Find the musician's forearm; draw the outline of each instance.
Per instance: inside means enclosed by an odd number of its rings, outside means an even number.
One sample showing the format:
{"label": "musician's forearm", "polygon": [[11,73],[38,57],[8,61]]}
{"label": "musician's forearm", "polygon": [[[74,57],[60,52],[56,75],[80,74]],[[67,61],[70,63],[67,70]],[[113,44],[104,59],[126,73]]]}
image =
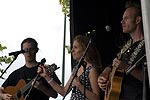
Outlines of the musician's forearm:
{"label": "musician's forearm", "polygon": [[106,67],[102,73],[108,74],[109,75],[111,71],[111,68],[110,67]]}
{"label": "musician's forearm", "polygon": [[45,94],[50,97],[56,98],[58,95],[56,91],[52,89],[50,89],[46,87],[42,88],[41,91]]}
{"label": "musician's forearm", "polygon": [[137,79],[141,81],[143,80],[143,72],[140,70],[136,68],[129,73]]}
{"label": "musician's forearm", "polygon": [[[130,74],[137,79],[141,81],[143,80],[143,74],[142,70],[141,70],[137,68],[133,68],[135,69],[131,71]],[[129,66],[129,65],[123,62],[118,66],[124,66],[123,67],[123,68],[126,72],[127,70]],[[120,68],[122,67],[118,67]]]}

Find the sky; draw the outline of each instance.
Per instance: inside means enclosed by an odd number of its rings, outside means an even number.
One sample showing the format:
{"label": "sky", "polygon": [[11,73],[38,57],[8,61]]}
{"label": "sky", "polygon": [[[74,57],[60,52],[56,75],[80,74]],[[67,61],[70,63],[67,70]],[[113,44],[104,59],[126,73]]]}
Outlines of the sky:
{"label": "sky", "polygon": [[[56,73],[61,81],[62,75],[62,67],[63,49],[64,29],[64,14],[62,11],[61,5],[59,4],[59,0],[0,0],[0,42],[1,44],[6,46],[8,48],[7,49],[0,53],[1,57],[3,55],[8,55],[10,52],[19,51],[22,40],[28,37],[31,37],[37,40],[38,44],[39,50],[37,54],[37,61],[41,61],[41,59],[45,58],[46,60],[46,64],[50,64],[54,63],[59,67],[60,67],[56,72]],[[8,69],[6,73],[3,76],[5,79],[0,79],[0,85],[3,83],[10,73],[16,69],[24,65],[24,58],[22,54],[21,53]],[[67,50],[65,50],[65,73],[65,83],[68,78],[69,73],[70,75],[71,67],[71,61],[70,54],[67,53]],[[66,45],[70,45],[69,17],[67,20]],[[9,66],[5,64],[4,64],[0,66],[0,68],[6,69],[5,68]],[[61,96],[54,100],[60,100]],[[67,100],[67,96],[66,99]]]}

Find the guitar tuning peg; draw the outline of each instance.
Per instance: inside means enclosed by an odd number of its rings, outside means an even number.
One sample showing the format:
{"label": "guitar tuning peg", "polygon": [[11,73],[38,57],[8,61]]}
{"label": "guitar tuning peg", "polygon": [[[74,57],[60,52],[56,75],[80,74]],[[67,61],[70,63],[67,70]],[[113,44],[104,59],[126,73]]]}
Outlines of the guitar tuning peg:
{"label": "guitar tuning peg", "polygon": [[54,63],[49,66],[58,66]]}

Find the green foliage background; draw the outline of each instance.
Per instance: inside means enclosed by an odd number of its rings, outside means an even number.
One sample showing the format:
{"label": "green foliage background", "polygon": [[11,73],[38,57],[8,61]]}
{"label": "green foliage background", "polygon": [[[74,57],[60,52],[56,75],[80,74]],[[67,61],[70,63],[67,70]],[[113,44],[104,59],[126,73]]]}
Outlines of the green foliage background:
{"label": "green foliage background", "polygon": [[[1,73],[5,70],[3,68],[3,64],[8,64],[12,61],[12,57],[7,57],[6,55],[2,56],[4,55],[0,55],[0,73]],[[2,45],[1,43],[0,46],[0,53],[1,51],[3,54],[3,50],[7,49],[7,47]]]}
{"label": "green foliage background", "polygon": [[63,11],[65,15],[66,14],[69,18],[70,14],[70,0],[59,0],[60,5],[61,3],[62,9],[62,13]]}

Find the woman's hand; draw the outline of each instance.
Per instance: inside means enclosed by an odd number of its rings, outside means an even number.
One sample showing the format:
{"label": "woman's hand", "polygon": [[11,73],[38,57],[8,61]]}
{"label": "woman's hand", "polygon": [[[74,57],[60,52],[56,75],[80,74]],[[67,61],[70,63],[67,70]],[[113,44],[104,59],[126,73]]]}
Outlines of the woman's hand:
{"label": "woman's hand", "polygon": [[37,72],[40,76],[44,77],[44,78],[49,76],[49,75],[46,71],[45,66],[41,65],[40,64],[37,70]]}
{"label": "woman's hand", "polygon": [[78,77],[75,77],[72,83],[72,86],[77,86],[75,87],[79,88],[80,82]]}

